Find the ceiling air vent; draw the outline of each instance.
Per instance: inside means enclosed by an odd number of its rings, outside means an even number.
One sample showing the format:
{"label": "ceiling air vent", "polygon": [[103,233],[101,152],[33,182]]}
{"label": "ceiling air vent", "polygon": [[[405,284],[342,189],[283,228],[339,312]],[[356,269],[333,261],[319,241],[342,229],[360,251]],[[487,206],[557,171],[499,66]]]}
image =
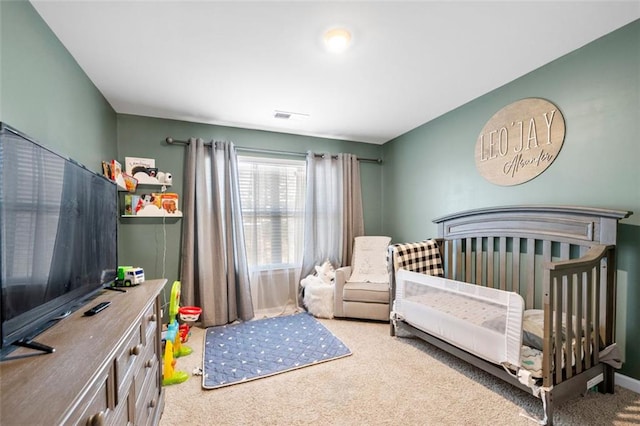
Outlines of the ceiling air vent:
{"label": "ceiling air vent", "polygon": [[274,118],[279,119],[286,120],[299,121],[308,119],[311,116],[308,114],[293,112],[279,110],[275,110],[274,113]]}
{"label": "ceiling air vent", "polygon": [[291,118],[291,113],[283,112],[279,111],[275,111],[274,116],[274,118],[287,120]]}

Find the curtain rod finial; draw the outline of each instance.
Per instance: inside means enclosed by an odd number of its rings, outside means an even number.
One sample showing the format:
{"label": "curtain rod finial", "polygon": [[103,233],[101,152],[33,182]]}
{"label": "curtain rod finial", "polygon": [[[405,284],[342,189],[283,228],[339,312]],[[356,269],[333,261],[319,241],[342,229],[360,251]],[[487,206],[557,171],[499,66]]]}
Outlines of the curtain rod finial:
{"label": "curtain rod finial", "polygon": [[166,143],[171,144],[173,144],[174,140],[172,139],[174,138],[168,137],[165,139]]}

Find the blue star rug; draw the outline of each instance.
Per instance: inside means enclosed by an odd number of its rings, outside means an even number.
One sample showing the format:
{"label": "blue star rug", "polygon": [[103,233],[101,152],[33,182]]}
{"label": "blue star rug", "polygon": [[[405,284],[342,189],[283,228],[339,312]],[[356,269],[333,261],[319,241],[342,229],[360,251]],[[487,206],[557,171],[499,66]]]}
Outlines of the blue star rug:
{"label": "blue star rug", "polygon": [[208,328],[206,332],[203,361],[203,389],[213,389],[249,381],[301,368],[351,355],[351,351],[315,318],[307,313],[300,313],[288,316],[263,319],[228,325]]}

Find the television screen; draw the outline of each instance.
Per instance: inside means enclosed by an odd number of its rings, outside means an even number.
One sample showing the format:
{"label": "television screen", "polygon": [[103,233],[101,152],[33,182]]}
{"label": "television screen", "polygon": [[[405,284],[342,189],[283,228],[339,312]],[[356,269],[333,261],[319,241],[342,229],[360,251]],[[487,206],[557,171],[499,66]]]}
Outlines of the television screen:
{"label": "television screen", "polygon": [[117,189],[114,183],[71,160],[56,154],[8,126],[0,123],[0,228],[1,236],[0,251],[1,329],[3,354],[16,340],[29,339],[52,323],[54,319],[78,307],[86,297],[115,280],[117,271]]}

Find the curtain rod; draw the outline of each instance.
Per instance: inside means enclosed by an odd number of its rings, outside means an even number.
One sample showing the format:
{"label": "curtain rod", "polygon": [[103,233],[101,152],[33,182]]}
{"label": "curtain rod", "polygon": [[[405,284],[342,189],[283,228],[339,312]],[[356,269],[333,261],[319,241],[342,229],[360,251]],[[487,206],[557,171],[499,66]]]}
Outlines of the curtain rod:
{"label": "curtain rod", "polygon": [[[240,151],[258,153],[271,154],[275,154],[306,157],[306,153],[287,151],[274,150],[253,148],[249,148],[236,146],[236,150]],[[189,141],[176,140],[168,136],[165,140],[167,144],[172,145],[178,144],[185,145],[189,145]],[[367,158],[358,158],[359,161],[369,162],[381,164],[383,159],[377,158],[378,159]],[[317,157],[323,157],[325,154],[315,153],[313,154]],[[210,142],[204,144],[206,145],[212,145],[215,141]],[[332,158],[337,158],[337,155],[332,155]]]}

